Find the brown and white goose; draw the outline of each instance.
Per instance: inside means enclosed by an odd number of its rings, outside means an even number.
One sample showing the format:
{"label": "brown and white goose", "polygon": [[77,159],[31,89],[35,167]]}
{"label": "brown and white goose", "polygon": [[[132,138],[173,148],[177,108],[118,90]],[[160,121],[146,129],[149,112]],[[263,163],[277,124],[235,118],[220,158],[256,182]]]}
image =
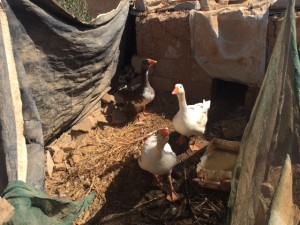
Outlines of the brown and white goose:
{"label": "brown and white goose", "polygon": [[[139,166],[143,169],[153,174],[157,182],[161,184],[160,176],[164,175],[168,175],[168,178],[170,186],[170,194],[166,196],[168,201],[175,201],[179,199],[179,195],[175,191],[172,183],[172,179],[171,175],[172,169],[177,163],[177,155],[173,152],[171,147],[168,143],[169,137],[169,133],[170,133],[168,128],[161,128],[155,133],[148,137],[145,142],[142,151],[141,156],[138,160]],[[162,183],[161,186],[162,188]]]}
{"label": "brown and white goose", "polygon": [[141,112],[142,111],[144,115],[147,114],[146,109],[146,105],[150,103],[154,98],[155,96],[155,92],[151,85],[150,86],[149,77],[149,68],[158,62],[156,60],[148,59],[143,59],[141,66],[141,85],[136,88],[136,89],[132,90],[128,90],[122,91],[122,94],[127,103],[132,106],[137,114]]}
{"label": "brown and white goose", "polygon": [[208,111],[210,107],[210,100],[208,101],[203,100],[203,102],[192,105],[187,105],[184,88],[182,84],[176,84],[173,90],[172,94],[177,95],[178,100],[179,104],[179,109],[178,113],[174,116],[173,121],[173,125],[176,131],[181,134],[180,138],[177,142],[182,145],[184,141],[184,136],[189,137],[195,135],[202,135],[205,131],[207,121]]}

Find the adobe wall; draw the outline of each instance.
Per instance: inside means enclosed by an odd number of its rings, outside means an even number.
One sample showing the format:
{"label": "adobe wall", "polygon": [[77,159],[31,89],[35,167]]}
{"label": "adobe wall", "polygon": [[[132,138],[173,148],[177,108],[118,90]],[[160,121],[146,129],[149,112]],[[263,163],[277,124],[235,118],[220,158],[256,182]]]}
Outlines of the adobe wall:
{"label": "adobe wall", "polygon": [[175,83],[182,83],[187,91],[187,98],[191,101],[199,100],[199,96],[209,100],[210,96],[212,79],[200,68],[191,53],[189,21],[189,12],[178,11],[178,12],[155,14],[149,14],[146,16],[137,16],[136,21],[136,29],[137,51],[139,56],[152,58],[159,61],[150,77],[152,86],[159,92],[171,92]]}
{"label": "adobe wall", "polygon": [[[210,99],[212,94],[212,83],[213,79],[204,71],[200,68],[191,53],[190,33],[189,24],[189,11],[176,11],[178,12],[155,14],[149,14],[146,16],[136,16],[136,23],[137,54],[142,57],[149,57],[159,61],[151,75],[150,81],[156,90],[161,93],[170,92],[175,83],[182,83],[187,90],[187,97],[190,103],[196,101],[201,98]],[[269,17],[267,37],[266,64],[268,63],[271,54],[277,37],[282,18],[275,15]],[[297,31],[298,43],[300,43],[300,14],[297,14],[296,20],[297,22]]]}
{"label": "adobe wall", "polygon": [[[276,38],[278,35],[281,23],[282,23],[283,17],[283,16],[274,15],[269,17],[268,29],[267,36],[267,50],[266,55],[267,63],[268,63],[274,47],[276,40]],[[296,22],[297,40],[297,45],[300,46],[300,12],[297,12],[296,15]]]}

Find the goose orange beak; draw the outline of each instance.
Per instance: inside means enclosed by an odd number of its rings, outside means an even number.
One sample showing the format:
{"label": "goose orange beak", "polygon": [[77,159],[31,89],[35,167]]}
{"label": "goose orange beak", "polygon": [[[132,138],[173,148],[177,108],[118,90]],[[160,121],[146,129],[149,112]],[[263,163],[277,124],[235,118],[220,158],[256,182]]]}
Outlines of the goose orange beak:
{"label": "goose orange beak", "polygon": [[151,65],[156,64],[158,62],[156,60],[148,59],[148,63]]}
{"label": "goose orange beak", "polygon": [[169,133],[169,128],[167,127],[163,128],[162,127],[159,131],[162,136],[165,137],[169,136],[170,132]]}
{"label": "goose orange beak", "polygon": [[177,95],[179,92],[179,88],[177,87],[175,87],[172,92],[173,95]]}

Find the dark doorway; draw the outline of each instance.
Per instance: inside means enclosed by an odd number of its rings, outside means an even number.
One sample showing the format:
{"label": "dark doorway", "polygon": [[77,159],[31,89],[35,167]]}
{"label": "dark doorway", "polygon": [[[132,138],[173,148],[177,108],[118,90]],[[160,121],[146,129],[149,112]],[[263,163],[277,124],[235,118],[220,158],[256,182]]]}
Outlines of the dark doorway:
{"label": "dark doorway", "polygon": [[215,137],[228,139],[222,130],[224,122],[229,121],[233,121],[241,119],[242,122],[247,121],[249,116],[249,112],[245,106],[245,102],[247,94],[249,87],[246,85],[234,82],[225,81],[220,79],[214,79],[212,83],[211,106],[208,117],[207,130],[211,138]]}
{"label": "dark doorway", "polygon": [[212,83],[212,101],[214,102],[218,102],[223,103],[226,108],[230,106],[239,106],[244,105],[245,101],[245,97],[248,89],[248,86],[246,85],[234,82],[225,81],[220,79],[214,79]]}

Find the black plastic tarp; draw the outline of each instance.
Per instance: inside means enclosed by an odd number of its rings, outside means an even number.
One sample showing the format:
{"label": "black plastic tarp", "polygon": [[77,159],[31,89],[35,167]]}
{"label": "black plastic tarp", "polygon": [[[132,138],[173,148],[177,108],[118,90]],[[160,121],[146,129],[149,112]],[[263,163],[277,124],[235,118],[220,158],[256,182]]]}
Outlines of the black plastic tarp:
{"label": "black plastic tarp", "polygon": [[[22,180],[32,184],[39,189],[43,189],[44,183],[44,144],[79,121],[95,109],[100,107],[101,96],[109,89],[110,82],[116,71],[120,54],[120,45],[129,9],[129,0],[112,1],[114,8],[89,22],[82,22],[67,12],[54,1],[2,0],[2,16],[0,22],[2,26],[0,30],[0,55],[1,61],[0,76],[0,158],[1,162],[0,191],[11,181]],[[12,75],[12,71],[16,72],[18,83],[12,88],[12,82],[16,80]],[[21,100],[17,101],[12,93],[20,92]],[[22,105],[22,115],[16,111],[16,107]],[[16,116],[23,119],[24,126],[16,120]],[[10,60],[7,55],[10,51],[14,53]],[[5,24],[7,22],[10,34],[8,36]],[[20,173],[20,167],[27,171]],[[21,179],[19,174],[24,174],[25,178]],[[12,46],[7,45],[9,38]],[[22,157],[25,157],[25,162],[22,162]]]}

